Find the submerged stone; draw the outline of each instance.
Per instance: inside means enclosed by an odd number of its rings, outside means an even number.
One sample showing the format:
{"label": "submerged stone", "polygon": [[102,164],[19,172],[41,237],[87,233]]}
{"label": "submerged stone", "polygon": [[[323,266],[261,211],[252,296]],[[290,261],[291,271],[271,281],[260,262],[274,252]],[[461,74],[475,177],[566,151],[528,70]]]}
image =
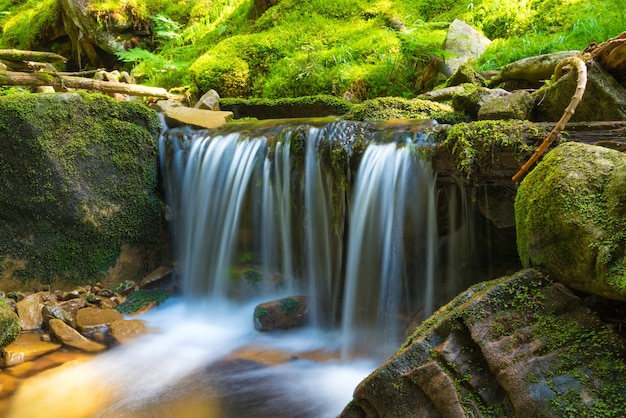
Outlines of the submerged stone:
{"label": "submerged stone", "polygon": [[59,349],[61,345],[57,343],[42,340],[42,334],[38,333],[21,333],[14,342],[9,344],[1,350],[0,354],[1,358],[0,364],[4,367],[8,367],[32,360],[40,356]]}
{"label": "submerged stone", "polygon": [[612,299],[626,301],[626,192],[626,154],[602,147],[577,143],[565,143],[552,150],[525,178],[518,189],[515,207],[518,251],[523,265],[538,268],[548,273],[553,279],[579,290]]}
{"label": "submerged stone", "polygon": [[49,323],[50,328],[56,336],[63,344],[88,352],[99,352],[105,350],[106,346],[86,338],[73,328],[68,325],[60,319],[51,319]]}

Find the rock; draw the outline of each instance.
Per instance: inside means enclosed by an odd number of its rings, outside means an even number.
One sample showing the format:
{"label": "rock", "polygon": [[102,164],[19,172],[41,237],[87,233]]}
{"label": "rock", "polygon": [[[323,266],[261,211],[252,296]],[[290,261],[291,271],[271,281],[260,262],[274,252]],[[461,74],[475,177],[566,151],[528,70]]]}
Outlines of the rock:
{"label": "rock", "polygon": [[558,63],[564,59],[578,54],[581,51],[572,50],[568,51],[563,51],[535,56],[516,61],[507,65],[501,70],[499,74],[492,79],[491,86],[495,86],[503,82],[511,80],[520,80],[534,82],[542,82],[551,78]]}
{"label": "rock", "polygon": [[219,101],[220,99],[219,94],[215,90],[211,89],[204,94],[193,107],[197,109],[202,109],[214,111],[220,111]]}
{"label": "rock", "polygon": [[41,297],[38,293],[27,294],[21,301],[17,302],[17,313],[19,317],[20,326],[23,331],[32,331],[41,328],[43,321],[43,312],[42,314],[43,305]]}
{"label": "rock", "polygon": [[579,290],[612,299],[626,301],[626,192],[626,154],[603,147],[571,142],[562,144],[547,154],[544,158],[525,178],[518,189],[515,206],[518,251],[523,265],[538,268],[548,273],[553,279]]}
{"label": "rock", "polygon": [[40,333],[20,333],[17,339],[2,349],[0,354],[2,367],[8,367],[32,360],[40,356],[59,349],[61,345],[57,343],[42,341]]}
{"label": "rock", "polygon": [[285,330],[303,326],[308,322],[308,299],[303,296],[293,296],[277,300],[260,304],[255,308],[254,315],[254,321],[255,329],[259,331],[266,332],[280,330]]}
{"label": "rock", "polygon": [[152,272],[141,281],[140,286],[141,288],[150,289],[158,287],[169,287],[171,284],[173,271],[168,267],[162,267],[164,266],[158,268]]}
{"label": "rock", "polygon": [[525,120],[529,120],[532,113],[534,102],[530,93],[524,90],[518,90],[509,95],[494,97],[484,100],[483,104],[480,108],[477,115],[478,120],[508,120],[512,119]]}
{"label": "rock", "polygon": [[[626,89],[594,62],[588,63],[588,78],[585,91],[582,98],[569,122],[594,121],[614,121],[626,119]],[[569,103],[576,89],[577,75],[574,71],[566,74],[553,83],[542,88],[534,93],[533,97],[537,103],[535,111],[537,121],[558,121]]]}
{"label": "rock", "polygon": [[76,317],[76,325],[78,330],[85,332],[97,331],[103,328],[110,326],[112,322],[123,319],[123,315],[119,312],[113,309],[103,309],[90,307],[86,307],[78,310]]}
{"label": "rock", "polygon": [[[101,94],[63,93],[51,95],[14,95],[0,97],[0,147],[5,151],[0,156],[3,180],[0,184],[0,258],[4,260],[0,287],[7,291],[23,288],[25,278],[29,279],[29,288],[36,288],[38,283],[50,284],[58,288],[68,288],[69,284],[87,278],[106,280],[109,286],[126,279],[140,279],[159,265],[169,244],[165,235],[165,222],[158,192],[158,157],[157,142],[162,127],[158,114],[140,103],[118,102]],[[121,259],[125,252],[136,254],[135,258]]]}
{"label": "rock", "polygon": [[555,411],[571,411],[572,416],[608,416],[621,413],[626,405],[626,366],[620,354],[624,349],[624,340],[608,328],[563,285],[551,282],[535,270],[525,270],[512,276],[477,284],[458,296],[419,326],[395,355],[359,384],[355,390],[353,399],[340,416],[353,417],[517,416],[552,417]]}
{"label": "rock", "polygon": [[48,321],[54,318],[62,320],[69,325],[75,328],[76,324],[75,320],[77,311],[86,306],[86,302],[84,298],[76,298],[67,301],[57,302],[53,302],[46,304],[43,309],[44,321]]}
{"label": "rock", "polygon": [[229,111],[213,111],[200,109],[190,108],[182,106],[172,106],[165,109],[164,114],[166,122],[170,128],[187,125],[191,125],[202,128],[216,129],[220,127],[233,117],[233,113]]}
{"label": "rock", "polygon": [[73,328],[68,325],[60,319],[50,319],[49,324],[50,328],[57,338],[64,344],[86,352],[99,352],[105,350],[106,346],[86,338]]}
{"label": "rock", "polygon": [[20,332],[21,328],[18,316],[13,310],[5,301],[3,298],[0,298],[0,349],[11,343],[16,339]]}
{"label": "rock", "polygon": [[452,71],[456,71],[461,65],[471,59],[476,59],[481,56],[491,42],[488,38],[466,23],[456,18],[450,25],[448,31],[444,44],[444,49],[453,55],[445,61]]}
{"label": "rock", "polygon": [[478,86],[485,86],[486,83],[482,76],[475,71],[472,66],[473,61],[472,59],[460,65],[448,79],[446,82],[446,87],[451,87],[458,86],[464,84],[472,84]]}
{"label": "rock", "polygon": [[132,320],[118,320],[111,323],[110,330],[111,337],[118,343],[123,345],[130,342],[139,336],[146,334],[149,330],[146,325],[145,321],[134,319]]}
{"label": "rock", "polygon": [[464,93],[455,95],[452,99],[452,106],[456,111],[465,113],[475,120],[478,118],[478,113],[481,107],[488,101],[511,94],[504,89],[490,89],[483,87],[478,87],[466,84],[462,86],[465,88]]}

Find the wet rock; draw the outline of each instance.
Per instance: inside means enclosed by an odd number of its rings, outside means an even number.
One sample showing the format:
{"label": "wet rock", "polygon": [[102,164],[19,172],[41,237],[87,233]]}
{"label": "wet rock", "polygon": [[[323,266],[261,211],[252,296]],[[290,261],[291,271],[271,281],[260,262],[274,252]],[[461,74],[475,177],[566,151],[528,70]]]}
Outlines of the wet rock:
{"label": "wet rock", "polygon": [[50,328],[55,335],[63,344],[88,352],[99,352],[105,350],[106,346],[86,338],[73,328],[68,325],[60,319],[51,319],[49,323]]}
{"label": "wet rock", "polygon": [[146,325],[145,321],[136,319],[130,320],[118,320],[111,323],[110,332],[111,337],[119,344],[127,344],[139,336],[149,332],[149,330]]}
{"label": "wet rock", "polygon": [[266,332],[280,330],[285,330],[303,326],[308,322],[308,299],[303,296],[293,296],[277,300],[260,304],[255,308],[254,315],[254,321],[255,329],[259,331]]}
{"label": "wet rock", "polygon": [[[608,416],[621,413],[626,405],[626,365],[620,354],[625,349],[623,339],[605,326],[594,313],[588,310],[577,297],[533,270],[526,270],[511,276],[474,285],[438,311],[418,327],[395,355],[359,384],[355,390],[353,400],[343,412],[342,417],[510,416],[552,417],[556,409],[571,411],[573,416]],[[601,354],[593,347],[602,347]]]}
{"label": "wet rock", "polygon": [[141,281],[140,287],[146,289],[152,289],[158,287],[168,287],[171,285],[172,277],[172,270],[168,267],[161,266],[152,272]]}
{"label": "wet rock", "polygon": [[32,360],[40,356],[56,350],[60,348],[61,344],[43,341],[42,342],[40,333],[21,333],[17,338],[17,339],[2,349],[0,354],[1,358],[0,364],[4,367],[8,367]]}
{"label": "wet rock", "polygon": [[509,95],[510,93],[502,89],[490,89],[483,87],[477,87],[473,85],[464,84],[465,89],[463,93],[456,94],[452,99],[452,105],[454,110],[465,113],[475,120],[478,118],[478,113],[481,107],[487,102],[491,100]]}
{"label": "wet rock", "polygon": [[4,347],[14,341],[20,333],[21,328],[18,316],[16,314],[10,306],[0,297],[0,348]]}
{"label": "wet rock", "polygon": [[525,120],[529,120],[534,106],[534,101],[530,93],[524,90],[518,90],[509,95],[505,95],[500,97],[495,97],[485,100],[483,104],[480,108],[477,115],[478,120],[508,120],[512,119]]}
{"label": "wet rock", "polygon": [[233,118],[233,112],[227,111],[213,111],[202,109],[198,109],[181,106],[173,106],[165,109],[164,114],[166,122],[169,127],[175,127],[187,125],[192,125],[197,127],[213,129],[218,128],[223,125],[229,120]]}
{"label": "wet rock", "polygon": [[60,320],[73,327],[75,327],[75,317],[69,312],[59,305],[47,305],[43,307],[42,313],[43,311],[44,322],[49,323],[51,319],[56,319]]}
{"label": "wet rock", "polygon": [[488,38],[466,23],[458,19],[456,19],[450,24],[444,45],[444,49],[451,53],[451,57],[446,60],[446,64],[454,71],[470,59],[475,59],[481,56],[491,42]]}
{"label": "wet rock", "polygon": [[110,326],[112,322],[123,319],[123,317],[121,313],[113,309],[103,309],[91,307],[87,307],[78,310],[76,317],[76,325],[78,330],[85,332],[97,331],[103,328]]}
{"label": "wet rock", "polygon": [[[596,63],[592,62],[588,64],[587,84],[582,98],[570,120],[571,122],[594,121],[614,121],[626,119],[626,89]],[[535,113],[537,121],[558,121],[569,103],[576,89],[577,75],[575,70],[564,75],[555,82],[540,89],[534,93],[533,97],[537,103]]]}
{"label": "wet rock", "polygon": [[24,331],[32,331],[41,328],[43,321],[43,317],[42,310],[44,306],[41,297],[38,293],[34,293],[25,296],[22,300],[18,302],[16,306],[21,328]]}
{"label": "wet rock", "polygon": [[538,268],[548,273],[553,279],[579,290],[612,299],[626,301],[626,189],[626,154],[599,146],[572,142],[562,144],[547,154],[544,158],[526,177],[521,183],[516,196],[515,207],[518,251],[523,265]]}

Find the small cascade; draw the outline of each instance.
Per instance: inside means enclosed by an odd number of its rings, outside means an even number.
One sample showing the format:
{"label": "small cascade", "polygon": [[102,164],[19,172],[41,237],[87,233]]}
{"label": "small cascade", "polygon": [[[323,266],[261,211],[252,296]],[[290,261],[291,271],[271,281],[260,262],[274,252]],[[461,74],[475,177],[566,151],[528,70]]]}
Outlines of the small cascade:
{"label": "small cascade", "polygon": [[[445,267],[445,260],[457,264],[470,247],[456,216],[450,215],[447,228],[457,236],[443,241],[438,226],[438,201],[432,169],[419,155],[419,148],[428,144],[427,135],[420,134],[420,127],[393,124],[381,125],[332,121],[299,121],[271,126],[249,127],[212,134],[175,129],[166,132],[160,144],[165,183],[185,295],[189,298],[209,298],[213,306],[226,301],[267,300],[290,295],[309,296],[311,324],[316,328],[341,331],[341,353],[345,359],[363,355],[383,358],[397,348],[403,337],[403,328],[417,311],[425,319],[443,300],[439,294],[453,292],[459,282],[454,276],[460,266]],[[458,204],[454,196],[448,203]],[[449,283],[441,286],[436,280]]]}
{"label": "small cascade", "polygon": [[356,177],[350,220],[342,334],[344,340],[342,346],[342,358],[366,347],[377,348],[381,357],[396,349],[403,326],[403,322],[419,308],[432,312],[435,253],[437,237],[434,198],[434,181],[431,170],[412,151],[408,146],[399,148],[395,143],[370,145],[365,152]]}

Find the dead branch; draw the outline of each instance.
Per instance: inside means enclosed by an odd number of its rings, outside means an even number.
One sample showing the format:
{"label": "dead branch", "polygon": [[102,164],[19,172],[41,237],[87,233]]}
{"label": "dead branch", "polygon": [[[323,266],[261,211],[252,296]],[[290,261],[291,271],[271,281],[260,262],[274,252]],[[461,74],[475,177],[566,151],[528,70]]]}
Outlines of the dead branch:
{"label": "dead branch", "polygon": [[511,179],[515,182],[519,182],[520,180],[535,162],[542,156],[557,137],[562,131],[571,117],[575,112],[575,110],[582,98],[587,84],[587,68],[585,62],[580,58],[575,56],[561,60],[555,69],[555,79],[560,78],[562,69],[567,65],[573,66],[577,71],[577,85],[576,90],[569,104],[565,110],[561,118],[529,159]]}

